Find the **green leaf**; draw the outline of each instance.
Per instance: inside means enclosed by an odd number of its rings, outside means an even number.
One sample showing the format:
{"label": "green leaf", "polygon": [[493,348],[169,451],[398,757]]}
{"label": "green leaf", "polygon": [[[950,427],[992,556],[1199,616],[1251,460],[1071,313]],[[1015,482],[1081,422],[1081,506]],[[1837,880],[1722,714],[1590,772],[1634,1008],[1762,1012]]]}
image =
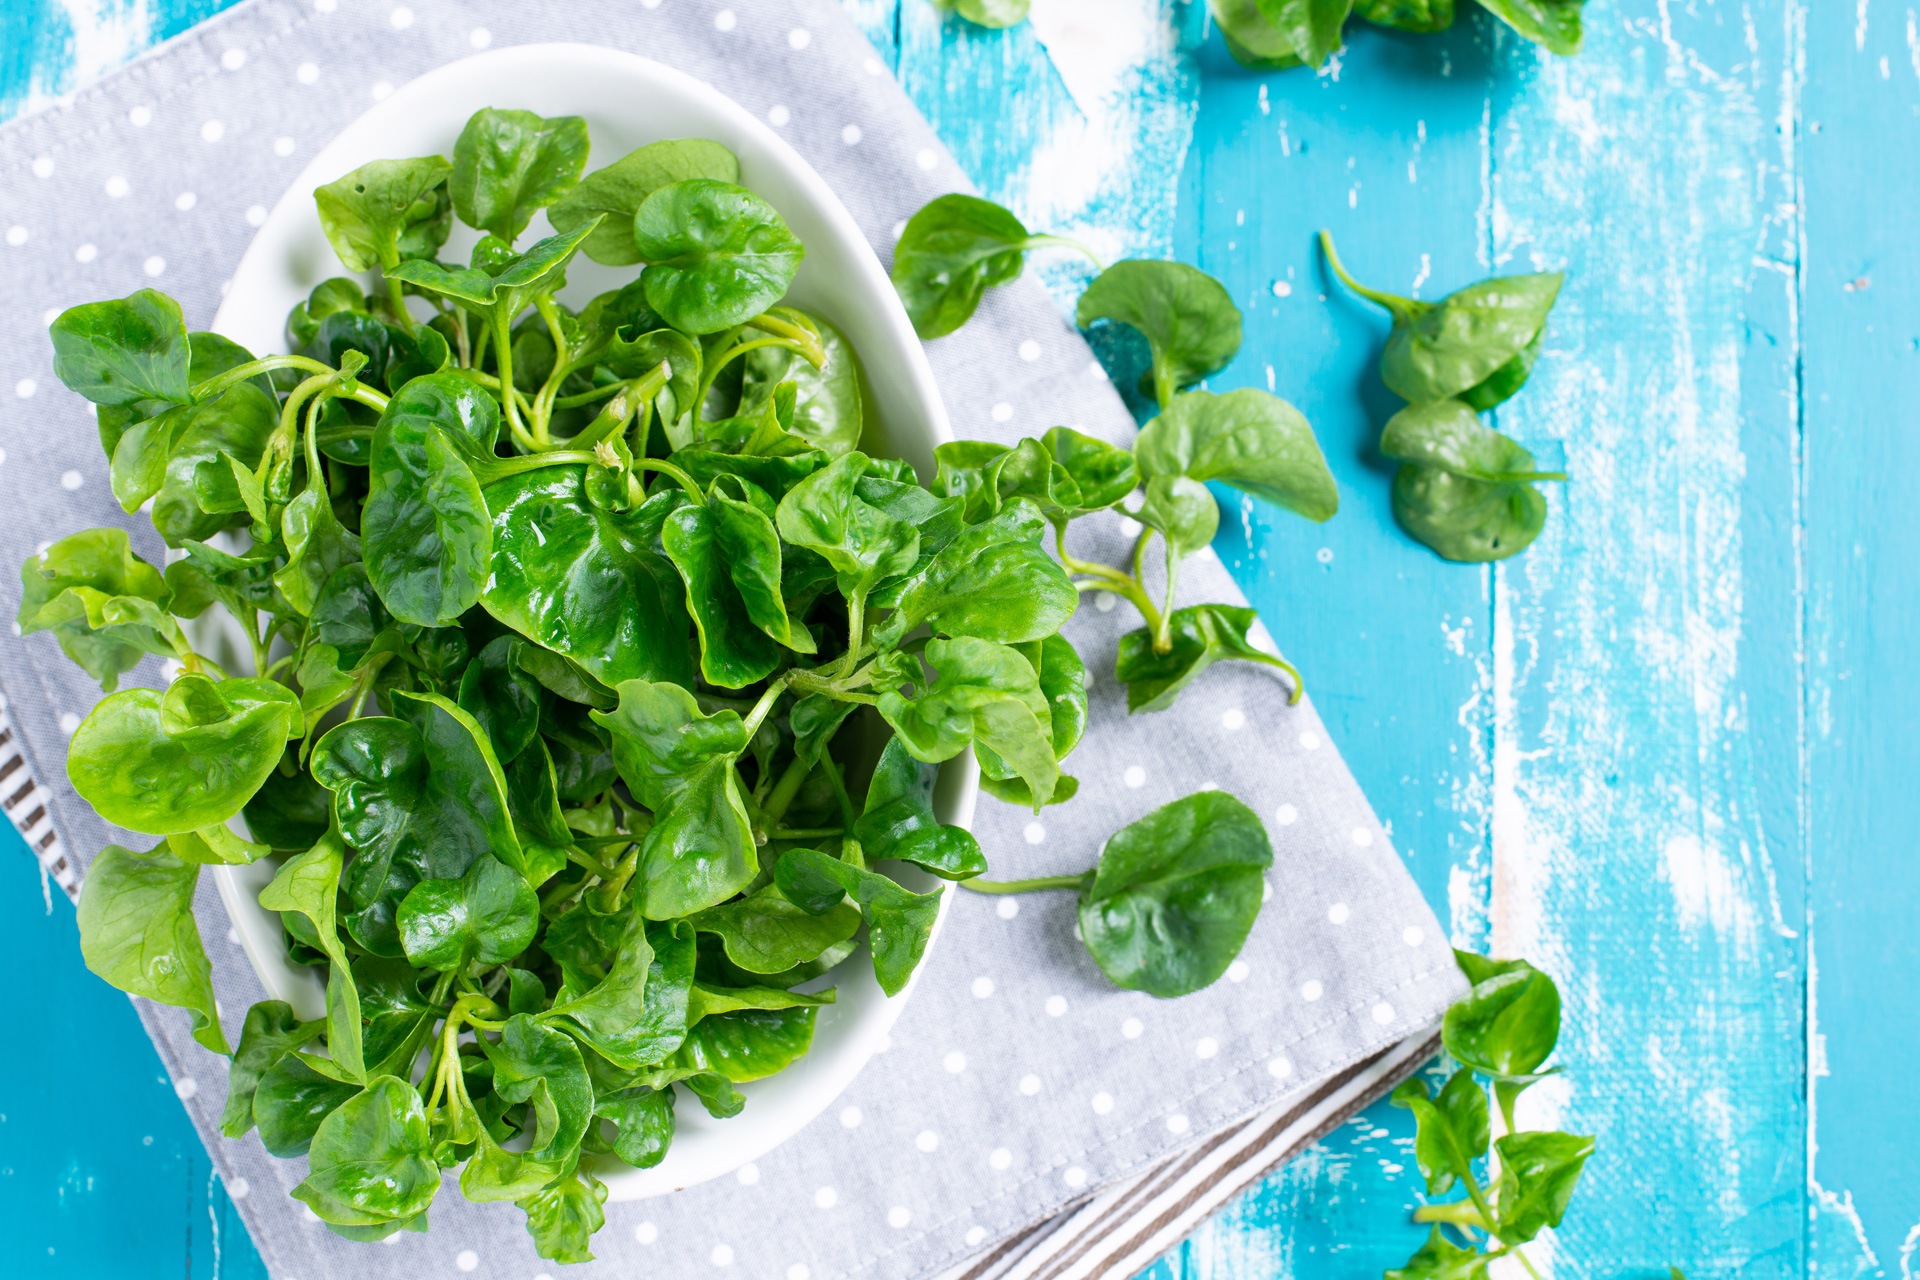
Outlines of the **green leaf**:
{"label": "green leaf", "polygon": [[308,1152],[309,1176],[290,1193],[308,1205],[323,1221],[346,1226],[370,1226],[409,1219],[426,1211],[439,1186],[440,1170],[431,1158],[427,1121],[419,1095],[404,1080],[383,1075],[329,1114],[320,1124]]}
{"label": "green leaf", "polygon": [[532,942],[539,918],[539,901],[522,874],[494,857],[479,857],[459,879],[427,879],[414,886],[398,906],[399,937],[410,961],[414,966],[461,973],[474,960],[493,966],[515,958]]}
{"label": "green leaf", "polygon": [[976,25],[992,29],[1001,29],[1013,26],[1026,19],[1030,8],[1030,0],[933,0],[935,7],[957,12],[964,18]]}
{"label": "green leaf", "polygon": [[1487,1280],[1488,1270],[1492,1257],[1472,1247],[1463,1248],[1452,1243],[1437,1225],[1432,1228],[1427,1242],[1412,1257],[1404,1267],[1385,1271],[1385,1280]]}
{"label": "green leaf", "polygon": [[1594,1138],[1558,1132],[1527,1132],[1501,1136],[1494,1144],[1500,1159],[1497,1206],[1499,1238],[1508,1245],[1533,1240],[1542,1229],[1559,1225],[1594,1144]]}
{"label": "green leaf", "polygon": [[314,191],[322,228],[342,263],[352,272],[393,268],[405,257],[431,258],[445,241],[451,226],[451,208],[445,183],[453,168],[442,156],[373,161]]}
{"label": "green leaf", "polygon": [[248,865],[266,856],[272,851],[267,845],[247,841],[223,824],[215,824],[192,832],[171,834],[167,838],[168,847],[184,861],[200,865]]}
{"label": "green leaf", "polygon": [[537,679],[526,671],[517,658],[527,643],[517,637],[499,636],[485,645],[463,670],[457,703],[474,719],[490,742],[497,760],[508,765],[529,747],[538,734],[543,690]]}
{"label": "green leaf", "polygon": [[[1153,384],[1155,397],[1164,405],[1177,392],[1226,366],[1242,343],[1242,317],[1225,288],[1214,278],[1186,264],[1157,260],[1126,260],[1114,264],[1096,277],[1079,299],[1075,320],[1083,330],[1101,319],[1127,324],[1146,337],[1153,354]],[[1335,0],[1344,14],[1345,0]]]}
{"label": "green leaf", "polygon": [[685,1081],[714,1115],[736,1115],[745,1102],[735,1092],[704,1083],[703,1078],[717,1077],[730,1083],[745,1083],[771,1075],[792,1064],[807,1052],[815,1026],[816,1010],[810,1007],[794,1007],[772,1010],[745,1010],[708,1016],[692,1027],[676,1061],[699,1068],[700,1073]]}
{"label": "green leaf", "polygon": [[229,1068],[227,1097],[219,1123],[223,1135],[238,1139],[255,1127],[254,1098],[265,1073],[285,1056],[300,1049],[316,1038],[325,1025],[323,1021],[300,1022],[287,1002],[272,1000],[255,1003],[248,1011],[238,1045]]}
{"label": "green leaf", "polygon": [[214,681],[200,674],[183,674],[164,694],[150,689],[125,689],[102,700],[76,730],[68,748],[68,774],[76,790],[108,821],[132,830],[167,835],[223,823],[236,814],[279,762],[286,741],[301,727],[301,713],[293,692],[270,680],[249,678]]}
{"label": "green leaf", "polygon": [[321,1123],[345,1102],[362,1092],[359,1085],[336,1080],[312,1069],[297,1053],[286,1053],[266,1069],[255,1089],[253,1113],[264,1149],[278,1158],[306,1155]]}
{"label": "green leaf", "polygon": [[[1041,692],[1048,705],[1050,740],[1056,761],[1064,760],[1077,746],[1084,733],[1089,715],[1088,676],[1083,660],[1063,636],[1055,635],[1019,647],[1036,672]],[[975,752],[981,768],[981,789],[1008,803],[1032,806],[1031,790],[1024,779],[987,747],[976,743]],[[1062,804],[1077,793],[1078,780],[1062,775],[1047,803]]]}
{"label": "green leaf", "polygon": [[795,406],[786,430],[835,459],[858,448],[864,424],[862,373],[856,353],[843,332],[825,320],[811,314],[805,318],[818,335],[826,358],[822,367],[816,368],[804,357],[786,346],[756,348],[742,357],[745,368],[739,411],[742,417],[766,408],[779,385],[791,381],[795,388]]}
{"label": "green leaf", "polygon": [[297,613],[310,617],[326,582],[343,566],[360,561],[361,539],[339,524],[323,480],[311,484],[286,507],[281,517],[282,538],[289,558],[286,566],[274,574],[273,581]]}
{"label": "green leaf", "polygon": [[970,742],[985,745],[1029,784],[1036,811],[1050,799],[1060,775],[1052,747],[1050,709],[1033,667],[1017,649],[969,637],[931,640],[925,654],[938,676],[917,699],[907,699],[896,691],[880,695],[878,710],[897,731],[906,750],[921,761],[937,764],[953,757]]}
{"label": "green leaf", "polygon": [[388,278],[456,301],[501,328],[527,307],[537,294],[558,292],[565,284],[565,269],[580,244],[596,226],[590,223],[536,242],[523,253],[514,256],[501,241],[486,236],[474,249],[474,265],[453,269],[435,261],[409,260],[388,273]]}
{"label": "green leaf", "polygon": [[1489,1108],[1485,1092],[1474,1080],[1471,1068],[1463,1068],[1452,1075],[1438,1094],[1430,1097],[1424,1080],[1416,1077],[1403,1082],[1394,1090],[1390,1101],[1413,1112],[1416,1119],[1415,1160],[1426,1179],[1430,1196],[1444,1193],[1458,1181],[1470,1180],[1474,1161],[1487,1153],[1489,1136]]}
{"label": "green leaf", "polygon": [[489,571],[494,535],[487,506],[464,452],[448,436],[458,430],[488,449],[499,430],[498,411],[490,397],[456,374],[444,373],[414,380],[393,397],[375,429],[368,495],[362,517],[364,553],[371,580],[386,608],[399,620],[425,626],[449,626],[479,599]]}
{"label": "green leaf", "polygon": [[657,813],[667,808],[701,767],[715,760],[730,760],[746,750],[748,737],[738,712],[726,708],[711,715],[702,712],[692,694],[678,685],[631,680],[619,686],[619,707],[611,713],[591,712],[591,719],[612,734],[615,765],[638,802]]}
{"label": "green leaf", "polygon": [[713,141],[692,138],[659,141],[642,147],[613,163],[588,175],[550,207],[549,217],[556,230],[568,231],[597,216],[605,216],[595,231],[582,243],[582,251],[595,261],[612,266],[634,265],[644,260],[634,238],[634,216],[647,197],[667,185],[700,177],[725,183],[738,183],[739,161],[728,149]]}
{"label": "green leaf", "polygon": [[682,581],[670,561],[653,549],[668,514],[685,499],[678,491],[656,495],[635,511],[616,513],[596,508],[585,499],[583,466],[553,466],[495,482],[486,491],[494,526],[492,567],[480,601],[495,618],[540,645],[575,661],[599,681],[612,686],[633,678],[691,686],[696,675]]}
{"label": "green leaf", "polygon": [[1184,475],[1199,482],[1218,480],[1320,523],[1333,515],[1338,507],[1338,492],[1309,424],[1289,403],[1256,389],[1242,389],[1218,395],[1202,391],[1182,393],[1143,429],[1133,451],[1142,474],[1147,477]]}
{"label": "green leaf", "polygon": [[1342,45],[1342,29],[1354,0],[1257,0],[1260,12],[1272,26],[1282,33],[1305,65],[1318,68]]}
{"label": "green leaf", "polygon": [[189,403],[190,345],[180,306],[167,295],[144,288],[120,300],[86,304],[63,311],[50,326],[56,376],[69,388],[99,406],[138,406],[151,401],[154,411],[169,404],[182,405]]}
{"label": "green leaf", "polygon": [[804,247],[769,203],[746,188],[706,178],[693,178],[670,184],[651,193],[633,215],[633,237],[640,256],[649,263],[642,277],[648,303],[674,328],[695,335],[711,334],[744,323],[778,302],[790,286],[805,254]]}
{"label": "green leaf", "polygon": [[554,1005],[540,1019],[570,1030],[608,1061],[631,1070],[660,1061],[679,1047],[687,1032],[688,1004],[696,957],[694,930],[683,921],[651,924],[635,911],[626,919],[616,952],[605,979],[581,995]]}
{"label": "green leaf", "polygon": [[585,167],[590,146],[586,122],[578,116],[543,118],[527,111],[484,108],[469,118],[456,143],[448,182],[455,211],[464,223],[497,236],[509,244],[524,231],[534,212],[553,204],[579,181]]}
{"label": "green leaf", "polygon": [[260,905],[270,910],[301,913],[310,921],[319,943],[329,959],[326,1024],[329,1055],[349,1077],[364,1081],[367,1077],[363,1051],[361,1012],[358,991],[346,952],[340,940],[336,920],[337,901],[345,860],[345,847],[337,831],[331,829],[311,849],[287,861],[259,896]]}
{"label": "green leaf", "polygon": [[1213,17],[1219,27],[1231,55],[1242,65],[1259,70],[1281,70],[1305,65],[1290,38],[1264,16],[1258,0],[1210,0]]}
{"label": "green leaf", "polygon": [[1454,0],[1357,0],[1353,8],[1356,15],[1373,24],[1402,30],[1429,33],[1445,30],[1451,26],[1455,15]]}
{"label": "green leaf", "polygon": [[594,1093],[579,1046],[569,1036],[523,1013],[508,1018],[500,1040],[483,1045],[493,1067],[494,1091],[511,1104],[533,1103],[538,1124],[526,1156],[535,1160],[562,1161],[577,1149],[594,1112]]}
{"label": "green leaf", "polygon": [[[670,513],[662,530],[662,546],[686,582],[688,606],[699,634],[702,676],[708,683],[724,689],[740,689],[766,678],[780,663],[780,648],[753,613],[779,625],[784,637],[790,628],[780,590],[779,543],[770,518],[744,503],[730,509],[716,491],[706,506],[686,505]],[[736,582],[744,579],[753,590],[752,606]]]}
{"label": "green leaf", "polygon": [[617,1126],[612,1144],[614,1154],[636,1168],[653,1168],[664,1159],[675,1135],[674,1094],[671,1088],[655,1089],[644,1086],[596,1098],[596,1114]]}
{"label": "green leaf", "polygon": [[1010,644],[1038,640],[1057,632],[1077,608],[1078,593],[1060,565],[1046,551],[1042,541],[1048,526],[1035,504],[1017,497],[990,519],[959,534],[897,593],[897,608],[874,633],[875,644],[890,648],[923,623],[936,633]]}
{"label": "green leaf", "polygon": [[163,845],[143,854],[110,844],[90,863],[76,910],[84,959],[89,970],[121,990],[190,1011],[194,1039],[213,1052],[228,1053],[211,985],[209,966],[192,911],[199,867],[182,862]]}
{"label": "green leaf", "polygon": [[1583,42],[1582,8],[1585,0],[1479,0],[1482,5],[1526,39],[1556,54],[1570,56],[1579,53]]}
{"label": "green leaf", "polygon": [[1184,475],[1155,475],[1147,482],[1145,502],[1133,515],[1143,524],[1160,532],[1163,537],[1170,570],[1180,560],[1210,545],[1219,525],[1219,508],[1214,496],[1203,484]]}
{"label": "green leaf", "polygon": [[835,570],[840,591],[850,597],[867,591],[883,578],[912,568],[918,551],[918,533],[910,526],[857,497],[857,483],[870,464],[866,455],[852,451],[798,482],[779,502],[776,517],[778,532],[785,541],[821,554]]}
{"label": "green leaf", "polygon": [[589,1247],[590,1237],[604,1225],[603,1205],[608,1189],[588,1172],[579,1169],[519,1202],[527,1216],[527,1226],[539,1256],[564,1263],[583,1263],[595,1258]]}
{"label": "green leaf", "polygon": [[[939,824],[932,809],[932,797],[940,768],[913,758],[902,739],[891,738],[877,761],[862,812],[852,831],[868,860],[892,858],[910,862],[949,880],[965,880],[987,871],[987,861],[976,839],[964,828]],[[799,960],[757,972],[778,972]],[[736,959],[745,968],[754,968]]]}
{"label": "green leaf", "polygon": [[1536,1073],[1553,1051],[1560,1031],[1561,999],[1553,979],[1523,960],[1497,961],[1456,950],[1456,958],[1473,987],[1469,994],[1449,1008],[1442,1026],[1446,1051],[1459,1061],[1491,1076],[1518,1077]]}
{"label": "green leaf", "polygon": [[1023,269],[1026,249],[1054,242],[1052,237],[1032,235],[1011,212],[989,201],[965,194],[948,194],[929,203],[910,218],[896,246],[891,278],[919,337],[930,339],[949,334],[964,325],[977,308],[986,289],[1017,279]]}
{"label": "green leaf", "polygon": [[[181,414],[176,420],[159,485],[153,492],[152,522],[170,546],[179,547],[191,539],[206,539],[223,529],[246,523],[246,507],[234,480],[230,456],[249,468],[256,466],[277,423],[278,411],[273,399],[251,382],[243,382]],[[119,446],[124,449],[137,433],[129,432]]]}
{"label": "green leaf", "polygon": [[1529,546],[1543,528],[1547,512],[1546,500],[1531,481],[1564,478],[1560,473],[1538,472],[1531,454],[1509,438],[1482,425],[1472,408],[1457,399],[1408,406],[1388,421],[1381,438],[1382,453],[1403,463],[1393,482],[1393,505],[1396,518],[1409,533],[1448,560],[1482,562],[1508,558]]}
{"label": "green leaf", "polygon": [[783,853],[775,867],[775,881],[784,897],[805,909],[823,915],[835,909],[844,896],[851,898],[869,924],[869,943],[876,979],[889,997],[902,991],[923,955],[937,916],[943,885],[926,894],[913,893],[880,873],[864,870],[814,850],[798,849]]}
{"label": "green leaf", "polygon": [[729,960],[743,970],[757,974],[779,974],[814,959],[856,934],[862,920],[858,909],[842,901],[823,914],[811,915],[786,899],[775,884],[767,884],[746,897],[706,909],[687,919],[696,931],[718,937]]}
{"label": "green leaf", "polygon": [[696,1072],[683,1078],[682,1083],[699,1098],[704,1108],[715,1118],[728,1119],[735,1117],[745,1108],[745,1098],[734,1089],[731,1081],[725,1076],[716,1072]]}
{"label": "green leaf", "polygon": [[1125,634],[1120,641],[1115,670],[1116,679],[1127,686],[1130,713],[1161,711],[1173,705],[1182,691],[1215,662],[1234,658],[1273,665],[1275,658],[1246,639],[1258,617],[1253,609],[1206,603],[1177,610],[1168,618],[1171,648],[1165,655],[1155,651],[1151,630],[1144,627]]}
{"label": "green leaf", "polygon": [[1198,990],[1217,980],[1240,950],[1262,905],[1264,869],[1272,865],[1272,848],[1260,821],[1244,804],[1222,791],[1203,791],[1168,804],[1114,833],[1103,847],[1097,867],[1080,890],[1078,916],[1081,937],[1094,959],[1115,985],[1169,999]]}
{"label": "green leaf", "polygon": [[670,790],[667,807],[655,810],[655,823],[643,842],[639,857],[643,890],[641,910],[649,920],[671,920],[698,912],[743,892],[757,876],[759,868],[754,837],[731,757],[715,757],[696,767],[677,788]]}
{"label": "green leaf", "polygon": [[67,536],[22,563],[22,598],[17,618],[22,636],[51,630],[64,652],[110,693],[116,689],[120,675],[134,668],[145,654],[174,655],[170,636],[178,634],[177,626],[163,615],[173,596],[160,572],[133,552],[126,531],[119,529],[95,529]]}
{"label": "green leaf", "polygon": [[688,1020],[690,1027],[696,1026],[706,1018],[744,1011],[768,1011],[816,1007],[836,1003],[836,991],[832,987],[816,994],[803,993],[775,986],[719,987],[696,981],[690,992]]}

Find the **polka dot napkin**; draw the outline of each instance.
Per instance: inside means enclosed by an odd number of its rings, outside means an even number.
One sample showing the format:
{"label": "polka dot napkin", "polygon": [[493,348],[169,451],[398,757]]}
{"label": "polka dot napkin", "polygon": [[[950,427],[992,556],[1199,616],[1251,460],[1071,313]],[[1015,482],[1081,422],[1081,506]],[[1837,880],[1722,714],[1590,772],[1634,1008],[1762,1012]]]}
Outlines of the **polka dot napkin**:
{"label": "polka dot napkin", "polygon": [[[1213,989],[1173,1002],[1113,989],[1074,939],[1071,894],[1000,898],[960,894],[892,1042],[829,1110],[786,1144],[735,1175],[661,1199],[609,1206],[595,1261],[566,1274],[785,1277],[1090,1277],[1135,1271],[1241,1187],[1416,1065],[1446,1004],[1461,988],[1444,937],[1308,703],[1288,708],[1283,685],[1254,667],[1215,667],[1170,712],[1129,718],[1110,670],[1130,610],[1095,594],[1066,630],[1095,673],[1092,732],[1068,765],[1082,787],[1072,803],[1034,814],[983,798],[975,828],[1000,877],[1076,872],[1092,864],[1104,835],[1160,805],[1210,784],[1242,797],[1265,820],[1277,851],[1267,904],[1239,960]],[[44,326],[61,308],[154,284],[180,299],[193,326],[205,325],[252,231],[309,157],[372,101],[427,70],[485,47],[556,39],[612,44],[671,62],[714,84],[781,131],[841,195],[884,259],[897,224],[928,199],[968,182],[833,0],[480,0],[472,1],[255,0],[68,101],[0,132],[0,478],[0,564],[13,565],[62,532],[121,522],[88,411],[53,378]],[[286,1195],[305,1167],[215,1135],[225,1064],[190,1041],[183,1013],[136,1002],[270,1270],[284,1280],[369,1280],[456,1271],[529,1280],[558,1269],[536,1258],[514,1211],[441,1196],[430,1232],[363,1247],[332,1236]],[[1124,442],[1133,424],[1087,348],[1036,283],[996,291],[970,327],[929,347],[958,434],[1009,442],[1060,423]],[[100,693],[48,643],[0,643],[0,675],[26,764],[5,789],[59,881],[115,835],[65,785],[65,738]],[[199,911],[230,1033],[259,991],[209,885]],[[1129,541],[1118,514],[1075,524],[1075,554],[1119,560]],[[1210,554],[1183,571],[1183,601],[1241,599]],[[163,550],[147,528],[135,546],[156,562]]]}

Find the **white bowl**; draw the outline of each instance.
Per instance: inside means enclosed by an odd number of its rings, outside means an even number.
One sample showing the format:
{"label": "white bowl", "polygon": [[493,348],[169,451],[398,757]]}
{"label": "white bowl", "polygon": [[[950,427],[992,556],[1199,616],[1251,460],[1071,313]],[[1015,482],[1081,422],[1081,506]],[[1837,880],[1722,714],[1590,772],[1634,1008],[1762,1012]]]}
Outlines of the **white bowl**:
{"label": "white bowl", "polygon": [[[370,160],[433,154],[449,155],[467,117],[487,105],[586,118],[592,140],[591,171],[655,140],[695,136],[720,141],[739,157],[742,182],[772,203],[806,245],[807,256],[789,296],[794,304],[827,317],[845,333],[861,357],[869,390],[867,447],[906,459],[928,477],[934,447],[952,437],[923,349],[873,251],[827,184],[776,133],[710,86],[642,56],[584,45],[555,43],[496,50],[441,67],[400,89],[352,123],[306,167],[272,211],[239,264],[212,328],[260,354],[284,351],[286,313],[322,279],[347,273],[322,233],[311,191]],[[679,1131],[664,1162],[646,1171],[603,1159],[595,1169],[616,1201],[657,1195],[724,1175],[779,1145],[830,1105],[883,1042],[913,988],[889,1000],[877,986],[864,945],[834,970],[838,1003],[819,1009],[811,1051],[780,1074],[742,1086],[747,1108],[734,1120],[714,1120],[684,1092],[676,1109]],[[277,916],[256,902],[274,866],[215,867],[214,878],[251,964],[271,996],[288,1001],[304,1019],[322,1016],[325,989],[313,971],[288,962]],[[943,769],[934,804],[941,821],[966,826],[977,798],[977,771],[968,752]],[[637,268],[604,268],[579,257],[562,298],[573,305],[634,278]],[[458,227],[442,258],[463,260],[478,234]],[[901,881],[924,892],[935,880],[914,868],[901,868]],[[543,213],[521,243],[551,233]]]}

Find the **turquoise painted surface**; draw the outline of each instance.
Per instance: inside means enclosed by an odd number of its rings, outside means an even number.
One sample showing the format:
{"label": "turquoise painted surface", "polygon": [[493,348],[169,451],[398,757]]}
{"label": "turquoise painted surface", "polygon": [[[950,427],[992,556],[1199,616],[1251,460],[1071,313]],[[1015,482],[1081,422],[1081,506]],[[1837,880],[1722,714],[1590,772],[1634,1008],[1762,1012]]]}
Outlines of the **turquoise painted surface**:
{"label": "turquoise painted surface", "polygon": [[[1360,29],[1328,71],[1249,75],[1227,60],[1199,5],[1166,0],[1035,0],[1036,22],[1003,34],[977,32],[915,0],[847,1],[982,190],[1114,254],[1174,254],[1222,277],[1247,313],[1247,347],[1214,386],[1270,385],[1313,419],[1342,487],[1342,514],[1318,527],[1245,504],[1218,546],[1309,683],[1332,732],[1422,886],[1462,943],[1533,957],[1560,975],[1568,1000],[1564,1083],[1534,1091],[1535,1119],[1601,1135],[1568,1225],[1535,1254],[1544,1273],[1566,1277],[1716,1276],[1909,1276],[1920,1223],[1920,1125],[1901,1076],[1920,1039],[1911,768],[1920,679],[1911,660],[1920,517],[1902,482],[1920,456],[1911,403],[1920,371],[1919,261],[1901,210],[1920,186],[1920,37],[1906,8],[1748,3],[1595,0],[1585,54],[1546,60],[1476,12],[1439,38]],[[44,902],[28,859],[0,853],[0,929],[9,973],[26,973],[14,1067],[0,1091],[0,1273],[69,1276],[253,1276],[261,1271],[125,1002],[80,969],[68,908]],[[1540,544],[1492,571],[1443,565],[1396,530],[1374,439],[1395,402],[1372,375],[1384,321],[1330,286],[1310,239],[1324,225],[1368,281],[1432,298],[1491,271],[1568,270],[1546,357],[1498,425],[1574,475]],[[1380,1106],[1250,1193],[1148,1273],[1155,1280],[1369,1276],[1404,1259],[1419,1237],[1405,1215],[1419,1200],[1403,1115]],[[216,0],[11,1],[0,7],[0,114],[30,109],[223,6]],[[1078,289],[1071,265],[1040,264],[1065,301]]]}

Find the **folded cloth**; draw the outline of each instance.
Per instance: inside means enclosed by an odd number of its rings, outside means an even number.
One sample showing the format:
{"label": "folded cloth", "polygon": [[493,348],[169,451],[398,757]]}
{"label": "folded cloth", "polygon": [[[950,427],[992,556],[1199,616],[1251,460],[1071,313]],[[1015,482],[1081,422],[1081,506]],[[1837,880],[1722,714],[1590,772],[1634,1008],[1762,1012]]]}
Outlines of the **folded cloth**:
{"label": "folded cloth", "polygon": [[[1067,767],[1082,783],[1076,799],[1038,815],[983,798],[975,827],[999,877],[1059,874],[1091,867],[1107,834],[1163,804],[1210,785],[1242,798],[1266,822],[1276,850],[1267,905],[1225,981],[1171,1002],[1111,987],[1076,940],[1070,893],[995,898],[960,893],[893,1039],[837,1104],[755,1168],[657,1200],[609,1206],[595,1261],[568,1275],[687,1275],[724,1261],[748,1277],[1101,1276],[1136,1271],[1224,1199],[1419,1065],[1443,1008],[1463,989],[1444,936],[1306,700],[1291,707],[1268,667],[1217,665],[1168,712],[1130,717],[1111,674],[1117,641],[1138,620],[1111,596],[1094,596],[1065,629],[1094,674],[1092,728]],[[625,47],[691,71],[774,123],[837,191],[884,259],[898,223],[933,196],[968,184],[856,28],[832,0],[650,1],[412,0],[408,10],[347,0],[253,0],[68,101],[0,131],[0,318],[1,385],[15,387],[0,458],[0,561],[16,565],[46,540],[90,526],[127,525],[150,561],[164,552],[151,529],[114,505],[88,407],[54,379],[44,326],[61,308],[154,285],[176,296],[194,327],[207,325],[251,230],[315,151],[390,86],[490,44],[571,40]],[[432,1230],[368,1247],[333,1236],[288,1195],[305,1165],[217,1135],[225,1064],[190,1041],[184,1012],[135,1001],[271,1273],[291,1280],[407,1278],[448,1261],[502,1275],[543,1272],[515,1210],[466,1203],[450,1185],[433,1207]],[[971,326],[928,347],[959,434],[1009,442],[1059,423],[1124,443],[1134,424],[1085,345],[1036,283],[995,290]],[[115,833],[65,783],[65,738],[100,693],[44,636],[0,646],[0,677],[19,738],[0,725],[1,796],[62,886]],[[260,990],[208,885],[198,909],[230,1035]],[[1075,524],[1075,554],[1117,562],[1130,545],[1123,517],[1112,513]],[[1183,569],[1181,601],[1244,601],[1210,553]]]}

